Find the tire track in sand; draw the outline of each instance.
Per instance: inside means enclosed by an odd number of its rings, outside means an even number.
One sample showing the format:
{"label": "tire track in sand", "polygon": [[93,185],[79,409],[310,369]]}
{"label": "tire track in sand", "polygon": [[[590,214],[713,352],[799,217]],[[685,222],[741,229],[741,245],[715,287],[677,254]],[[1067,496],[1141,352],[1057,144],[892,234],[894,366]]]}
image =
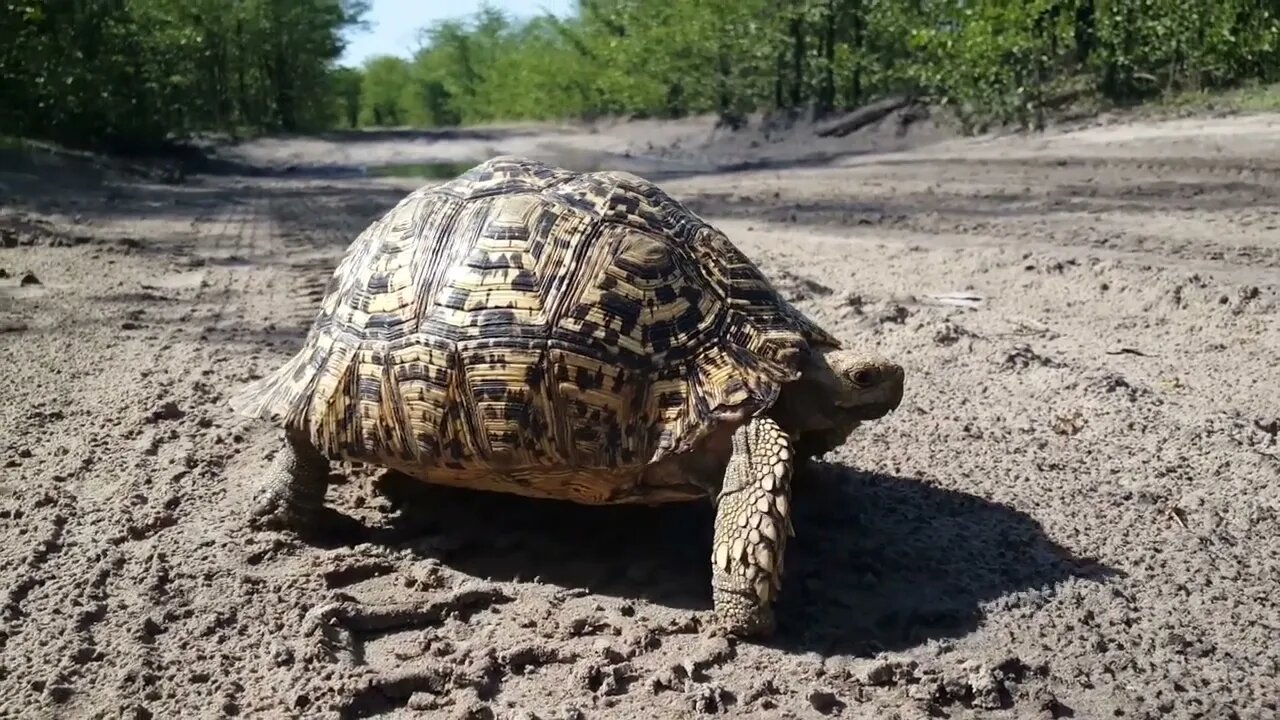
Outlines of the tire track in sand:
{"label": "tire track in sand", "polygon": [[[230,268],[210,268],[192,288],[170,288],[165,300],[191,289],[189,296],[145,310],[163,324],[159,333],[117,334],[115,345],[100,362],[128,363],[114,374],[105,371],[78,387],[80,393],[100,399],[107,421],[84,432],[91,448],[87,460],[58,487],[47,529],[7,598],[5,643],[8,677],[26,679],[5,695],[4,711],[45,707],[74,715],[91,710],[128,713],[142,706],[164,667],[156,656],[156,636],[163,633],[164,595],[171,595],[169,562],[155,536],[182,521],[181,503],[196,460],[180,426],[185,423],[180,397],[183,378],[200,369],[192,364],[191,348],[199,343],[188,326],[203,319],[216,322],[226,313],[235,276]],[[256,204],[220,203],[193,218],[194,249],[209,248],[214,256],[239,255],[259,241]],[[120,628],[109,636],[133,638],[131,643],[99,644],[97,629],[103,624],[136,626]],[[23,666],[23,659],[51,655],[64,659],[55,666]],[[163,275],[128,278],[145,286],[162,286]],[[100,289],[107,277],[94,284],[92,276],[80,291]],[[33,643],[47,647],[40,653],[25,648]]]}

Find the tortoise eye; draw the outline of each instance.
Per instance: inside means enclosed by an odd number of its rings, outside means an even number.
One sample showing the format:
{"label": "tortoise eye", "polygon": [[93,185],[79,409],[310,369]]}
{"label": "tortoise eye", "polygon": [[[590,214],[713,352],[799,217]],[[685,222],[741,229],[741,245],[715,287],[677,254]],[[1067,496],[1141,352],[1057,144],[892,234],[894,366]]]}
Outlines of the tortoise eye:
{"label": "tortoise eye", "polygon": [[862,386],[870,385],[874,379],[874,373],[872,370],[863,368],[855,371],[850,375],[851,380],[857,385]]}

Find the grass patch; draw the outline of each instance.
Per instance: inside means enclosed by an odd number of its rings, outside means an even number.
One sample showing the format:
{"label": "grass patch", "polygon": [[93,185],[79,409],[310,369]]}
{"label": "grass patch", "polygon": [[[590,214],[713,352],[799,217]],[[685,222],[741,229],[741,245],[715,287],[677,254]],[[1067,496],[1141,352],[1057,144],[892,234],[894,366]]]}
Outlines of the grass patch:
{"label": "grass patch", "polygon": [[1153,108],[1174,111],[1191,112],[1269,112],[1280,111],[1280,82],[1271,84],[1255,84],[1224,91],[1182,91],[1168,94],[1153,103]]}

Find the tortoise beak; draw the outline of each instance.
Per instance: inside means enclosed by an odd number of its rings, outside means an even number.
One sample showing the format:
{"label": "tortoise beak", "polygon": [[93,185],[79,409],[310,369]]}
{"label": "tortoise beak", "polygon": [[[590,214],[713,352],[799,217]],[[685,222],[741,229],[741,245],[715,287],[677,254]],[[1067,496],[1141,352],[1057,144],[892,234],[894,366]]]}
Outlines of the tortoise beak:
{"label": "tortoise beak", "polygon": [[899,404],[898,402],[882,402],[884,403],[867,404],[863,404],[853,408],[855,419],[862,421],[868,421],[878,419],[890,414],[896,410]]}

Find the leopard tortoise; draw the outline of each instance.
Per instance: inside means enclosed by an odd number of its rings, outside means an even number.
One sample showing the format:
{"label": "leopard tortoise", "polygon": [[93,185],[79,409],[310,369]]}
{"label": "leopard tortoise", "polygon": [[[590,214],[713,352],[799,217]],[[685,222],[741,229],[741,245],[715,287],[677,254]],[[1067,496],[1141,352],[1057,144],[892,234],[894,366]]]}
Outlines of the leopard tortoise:
{"label": "leopard tortoise", "polygon": [[255,521],[273,527],[314,528],[323,508],[331,459],[389,468],[426,482],[592,504],[676,502],[710,498],[715,507],[711,571],[715,626],[736,635],[768,634],[775,628],[772,604],[780,588],[785,544],[794,533],[789,510],[792,464],[835,448],[861,423],[894,411],[903,396],[904,371],[893,362],[849,349],[789,304],[730,239],[650,182],[625,172],[577,173],[522,157],[500,156],[482,163],[448,182],[415,190],[356,237],[338,264],[301,350],[276,371],[238,391],[229,403],[238,413],[283,425],[286,438],[253,510]]}

